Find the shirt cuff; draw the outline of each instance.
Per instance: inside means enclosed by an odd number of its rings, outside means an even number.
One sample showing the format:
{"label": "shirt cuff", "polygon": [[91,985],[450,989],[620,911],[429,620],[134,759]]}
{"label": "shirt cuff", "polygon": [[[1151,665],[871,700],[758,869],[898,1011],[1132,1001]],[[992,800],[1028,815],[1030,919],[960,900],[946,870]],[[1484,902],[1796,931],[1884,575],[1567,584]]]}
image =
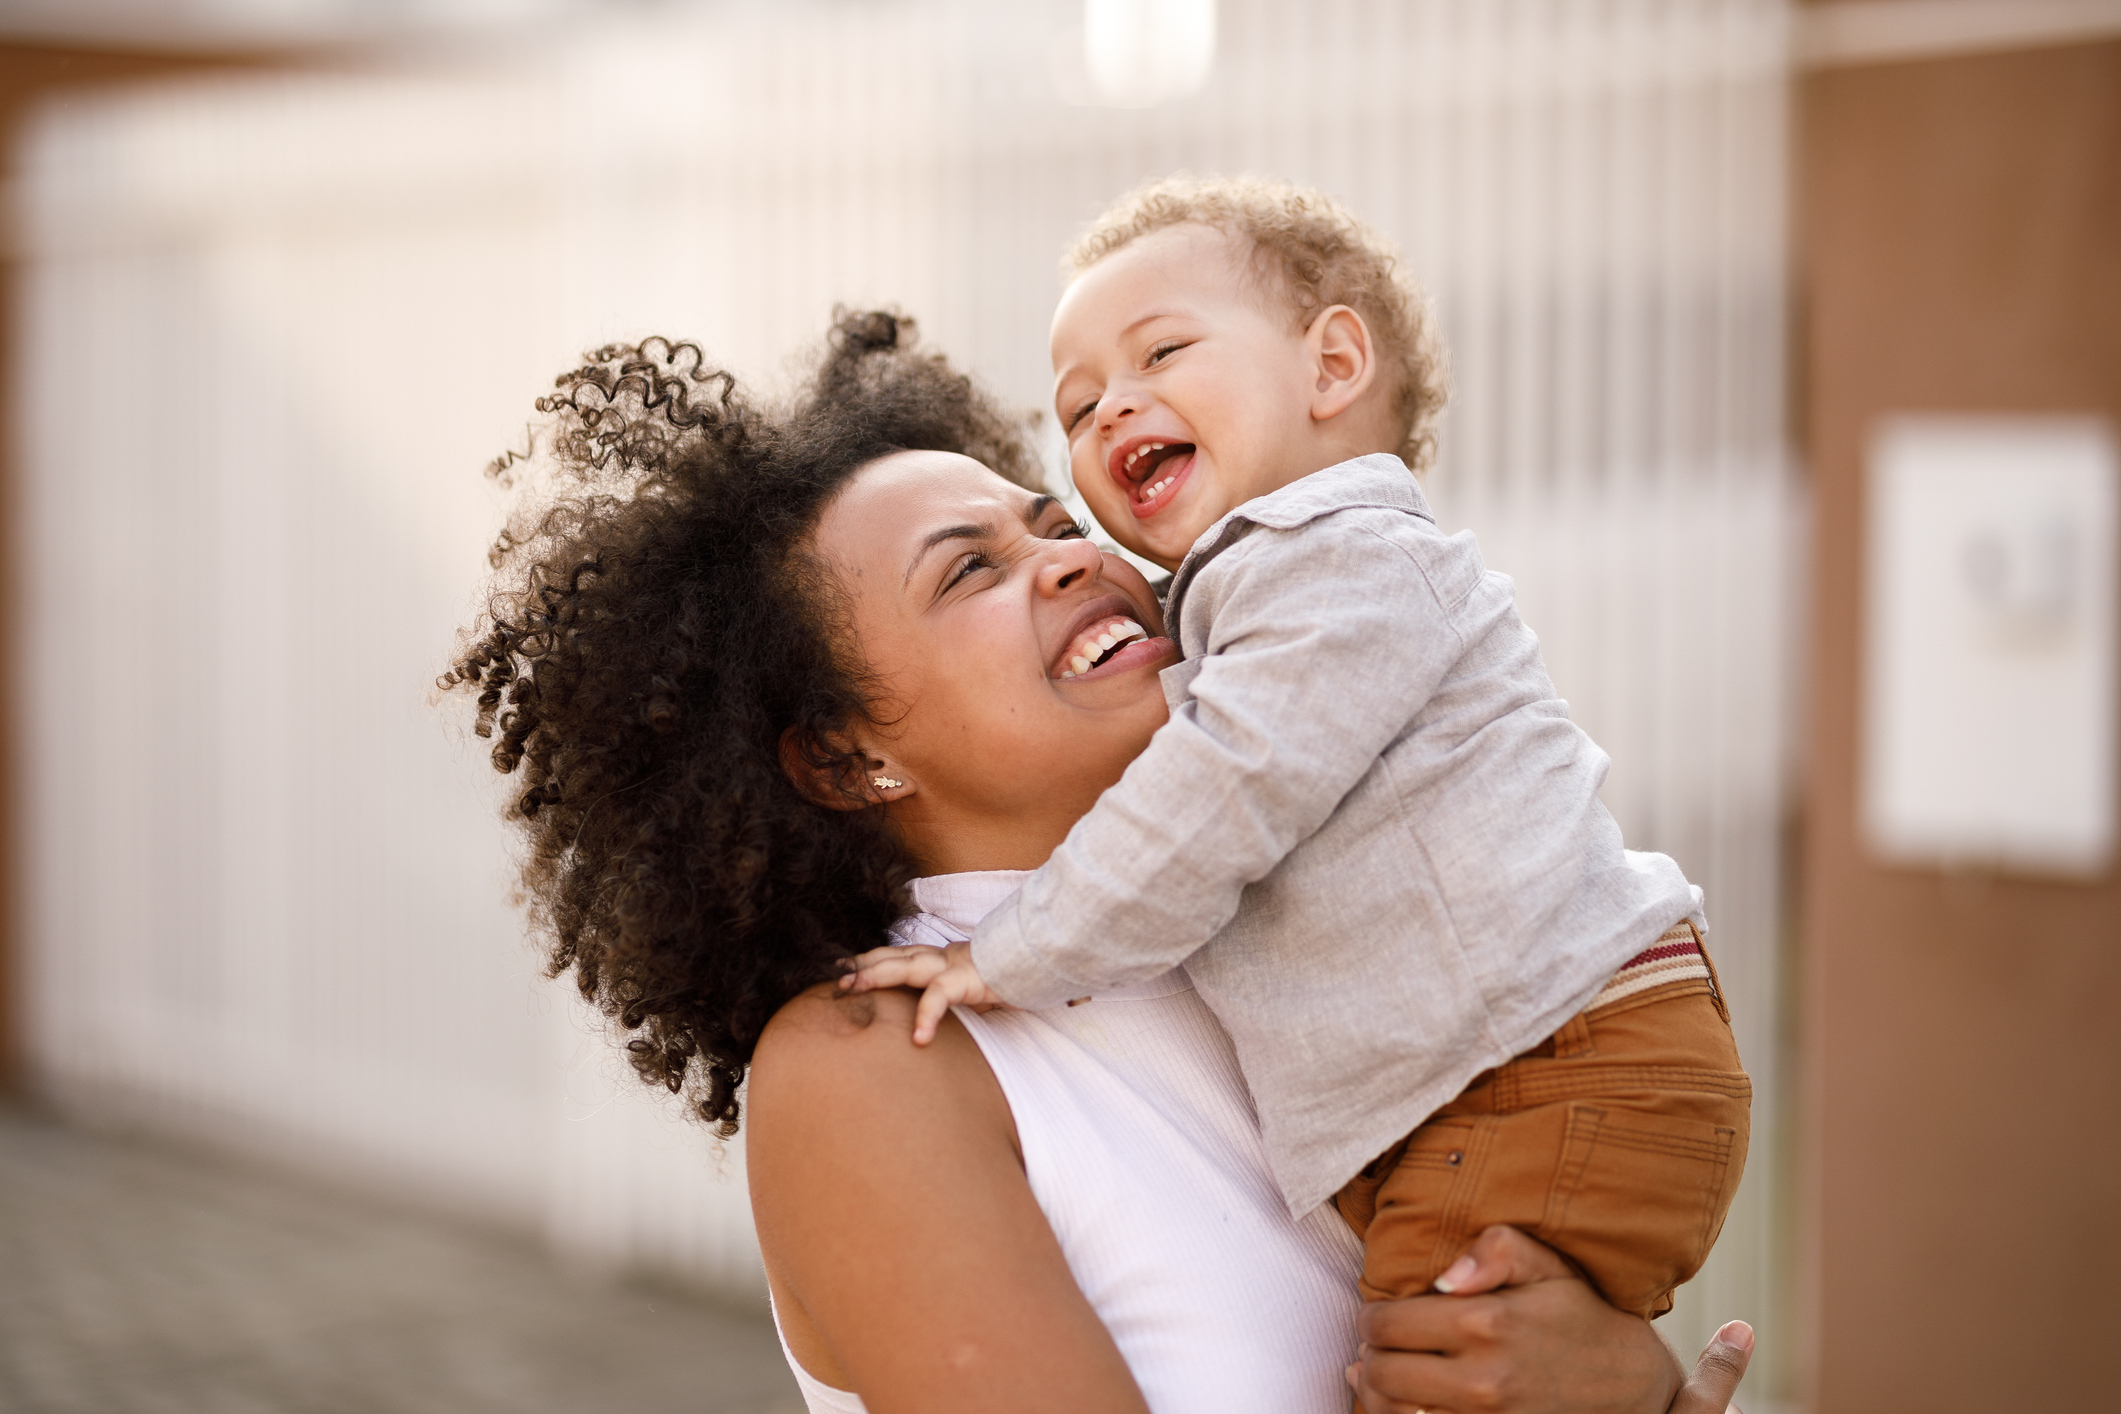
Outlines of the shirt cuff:
{"label": "shirt cuff", "polygon": [[1022,896],[1021,889],[991,911],[974,932],[971,942],[972,960],[985,984],[1012,1006],[1029,1011],[1054,1007],[1085,995],[1082,985],[1049,966],[1035,951],[1019,920]]}

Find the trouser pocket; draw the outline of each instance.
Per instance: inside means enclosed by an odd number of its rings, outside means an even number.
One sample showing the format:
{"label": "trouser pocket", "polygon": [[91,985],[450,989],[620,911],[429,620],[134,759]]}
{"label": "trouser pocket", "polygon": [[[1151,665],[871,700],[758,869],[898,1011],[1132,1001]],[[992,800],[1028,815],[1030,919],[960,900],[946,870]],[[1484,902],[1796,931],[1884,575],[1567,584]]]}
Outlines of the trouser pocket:
{"label": "trouser pocket", "polygon": [[1573,1261],[1615,1306],[1649,1316],[1670,1309],[1672,1289],[1697,1272],[1718,1234],[1744,1168],[1751,1088],[1706,979],[1670,985],[1588,1013],[1546,1048],[1490,1072],[1363,1171],[1337,1198],[1341,1212],[1365,1242],[1362,1292],[1371,1301],[1420,1295],[1487,1225],[1510,1224],[1540,1238]]}
{"label": "trouser pocket", "polygon": [[1561,1154],[1544,1213],[1533,1233],[1573,1259],[1614,1306],[1654,1317],[1670,1309],[1672,1290],[1698,1272],[1720,1231],[1744,1163],[1744,1133],[1740,1124],[1722,1125],[1592,1103],[1569,1103]]}

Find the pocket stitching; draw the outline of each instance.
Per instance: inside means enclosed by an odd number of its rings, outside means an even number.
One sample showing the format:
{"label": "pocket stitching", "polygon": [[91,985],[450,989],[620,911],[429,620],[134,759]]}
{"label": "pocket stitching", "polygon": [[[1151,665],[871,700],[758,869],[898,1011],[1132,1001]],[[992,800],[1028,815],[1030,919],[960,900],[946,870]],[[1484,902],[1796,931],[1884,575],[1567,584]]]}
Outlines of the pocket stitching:
{"label": "pocket stitching", "polygon": [[[1616,1119],[1600,1107],[1579,1102],[1570,1104],[1561,1157],[1538,1231],[1534,1235],[1560,1249],[1565,1244],[1568,1209],[1579,1188],[1590,1161],[1600,1144],[1702,1163],[1709,1170],[1687,1265],[1698,1271],[1715,1239],[1710,1229],[1716,1214],[1717,1200],[1726,1182],[1737,1131],[1729,1126],[1701,1125],[1712,1132],[1715,1138],[1706,1140],[1672,1134],[1629,1123],[1626,1115]],[[1697,1125],[1699,1121],[1669,1119],[1668,1125]]]}

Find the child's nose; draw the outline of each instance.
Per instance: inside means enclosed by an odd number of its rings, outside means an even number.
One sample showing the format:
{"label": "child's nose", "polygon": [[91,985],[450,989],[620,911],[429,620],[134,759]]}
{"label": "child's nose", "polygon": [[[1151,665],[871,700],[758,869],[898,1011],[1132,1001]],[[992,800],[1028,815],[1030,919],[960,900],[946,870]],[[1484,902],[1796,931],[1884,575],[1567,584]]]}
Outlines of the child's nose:
{"label": "child's nose", "polygon": [[1121,387],[1116,387],[1108,390],[1098,405],[1098,419],[1101,430],[1109,431],[1117,426],[1122,417],[1138,413],[1142,406],[1142,400],[1138,390]]}

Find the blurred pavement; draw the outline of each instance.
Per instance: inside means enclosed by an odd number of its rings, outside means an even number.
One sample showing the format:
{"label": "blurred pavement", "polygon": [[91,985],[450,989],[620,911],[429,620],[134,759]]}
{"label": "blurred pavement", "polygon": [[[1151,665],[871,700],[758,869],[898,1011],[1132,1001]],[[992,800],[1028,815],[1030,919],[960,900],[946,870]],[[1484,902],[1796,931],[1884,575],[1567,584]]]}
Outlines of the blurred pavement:
{"label": "blurred pavement", "polygon": [[83,1133],[14,1107],[0,1107],[0,1408],[15,1414],[533,1414],[642,1408],[710,1414],[782,1414],[802,1408],[767,1321],[684,1293],[603,1279],[565,1267],[530,1241],[379,1205],[313,1184],[141,1142]]}

